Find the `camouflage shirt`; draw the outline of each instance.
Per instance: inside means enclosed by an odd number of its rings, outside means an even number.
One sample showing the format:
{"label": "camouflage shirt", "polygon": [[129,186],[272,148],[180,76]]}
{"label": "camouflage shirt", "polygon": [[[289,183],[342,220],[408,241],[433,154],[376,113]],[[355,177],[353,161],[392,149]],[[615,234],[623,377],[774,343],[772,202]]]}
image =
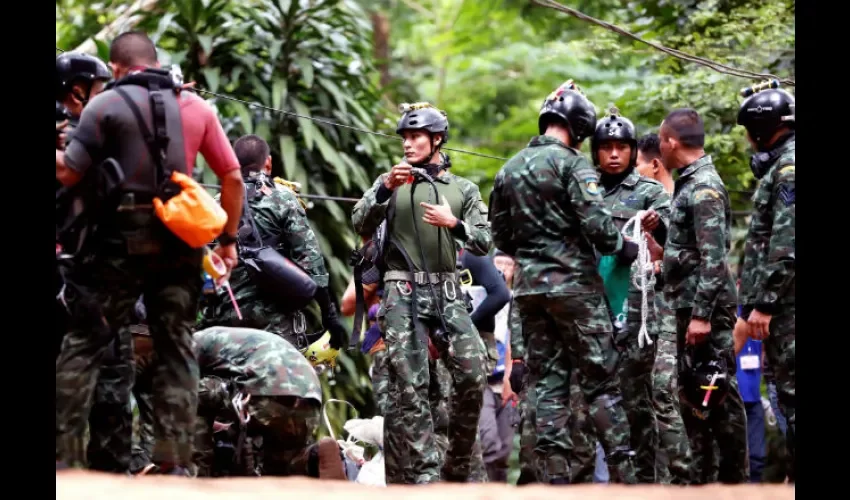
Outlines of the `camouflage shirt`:
{"label": "camouflage shirt", "polygon": [[[664,246],[669,220],[671,204],[671,198],[660,182],[641,175],[635,169],[618,184],[604,193],[604,200],[606,207],[610,210],[612,218],[616,226],[622,231],[626,223],[640,211],[652,209],[658,213],[661,223],[652,234],[660,245]],[[639,328],[640,308],[642,303],[641,294],[633,279],[630,279],[628,289],[628,307],[627,318],[629,323],[628,328],[630,333],[637,335]],[[649,290],[648,303],[652,305],[649,309],[649,316],[647,320],[647,325],[650,335],[654,335],[658,333],[654,304],[655,300],[653,292]],[[660,280],[656,281],[656,290],[660,289]]]}
{"label": "camouflage shirt", "polygon": [[729,199],[723,182],[716,171],[708,154],[682,170],[676,181],[668,234],[664,251],[663,267],[665,299],[671,309],[693,308],[692,317],[709,319],[715,306],[734,306],[737,301],[734,281],[727,263],[727,255],[731,245],[731,211]]}
{"label": "camouflage shirt", "polygon": [[[310,225],[305,211],[292,190],[271,181],[263,175],[245,179],[246,185],[252,183],[258,186],[254,197],[245,200],[252,212],[255,225],[265,244],[276,242],[275,248],[283,255],[295,263],[311,276],[319,287],[328,287],[329,277],[316,236]],[[251,282],[245,265],[240,262],[233,270],[230,281],[237,303],[261,300],[259,292],[255,284]],[[230,304],[230,298],[225,296],[227,291],[219,290],[225,303]]]}
{"label": "camouflage shirt", "polygon": [[[483,203],[478,186],[468,180],[447,172],[435,179],[439,190],[454,188],[459,190],[458,203],[451,209],[460,222],[453,230],[438,229],[445,232],[441,240],[446,247],[442,249],[425,249],[426,254],[431,255],[438,253],[447,255],[448,270],[454,271],[456,267],[456,240],[462,242],[466,250],[475,255],[487,255],[492,244],[490,230],[487,219],[487,206]],[[357,203],[353,209],[352,222],[355,230],[360,236],[371,237],[386,216],[391,198],[378,203],[378,196],[386,174],[382,174]],[[420,206],[410,206],[410,187],[406,185],[398,188],[400,194],[395,197],[396,215],[401,224],[390,224],[388,236],[400,242],[411,241],[400,232],[409,230],[410,224],[406,222],[411,212],[420,220],[423,212]],[[386,269],[409,270],[408,264],[398,252],[388,251],[386,257]],[[407,248],[408,244],[404,249],[411,257],[416,265],[420,261],[418,248]],[[431,188],[427,183],[416,190],[426,194],[431,193]],[[397,214],[409,214],[403,219]],[[430,268],[429,272],[437,272],[435,268]]]}
{"label": "camouflage shirt", "polygon": [[235,382],[241,389],[254,396],[293,396],[322,402],[322,389],[316,373],[305,357],[288,342],[281,337],[265,331],[245,328],[213,327],[196,332],[193,336],[194,348],[202,377],[214,376],[226,380]]}
{"label": "camouflage shirt", "polygon": [[517,263],[512,285],[515,296],[552,293],[604,292],[602,280],[598,272],[594,246],[601,254],[611,254],[620,250],[624,241],[605,206],[600,192],[598,173],[583,155],[553,137],[539,136],[532,139],[528,146],[508,161],[497,174],[490,200],[490,210],[493,236],[496,247],[515,258]]}
{"label": "camouflage shirt", "polygon": [[524,359],[526,353],[525,342],[522,330],[522,319],[520,310],[515,300],[512,299],[509,305],[508,329],[510,337],[509,342],[511,349],[511,359]]}
{"label": "camouflage shirt", "polygon": [[747,236],[740,290],[740,302],[746,308],[755,307],[766,314],[775,314],[778,305],[795,303],[795,140],[793,136],[779,148],[778,157],[761,181],[753,197],[754,209]]}

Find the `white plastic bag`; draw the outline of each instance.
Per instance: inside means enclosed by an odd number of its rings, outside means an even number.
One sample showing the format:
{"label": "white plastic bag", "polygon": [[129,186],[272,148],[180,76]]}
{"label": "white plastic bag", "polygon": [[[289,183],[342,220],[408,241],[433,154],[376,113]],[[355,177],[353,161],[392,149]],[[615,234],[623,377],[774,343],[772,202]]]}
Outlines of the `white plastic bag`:
{"label": "white plastic bag", "polygon": [[385,473],[385,467],[384,458],[382,452],[378,452],[372,459],[364,463],[360,469],[359,473],[355,482],[361,484],[375,486],[386,486]]}

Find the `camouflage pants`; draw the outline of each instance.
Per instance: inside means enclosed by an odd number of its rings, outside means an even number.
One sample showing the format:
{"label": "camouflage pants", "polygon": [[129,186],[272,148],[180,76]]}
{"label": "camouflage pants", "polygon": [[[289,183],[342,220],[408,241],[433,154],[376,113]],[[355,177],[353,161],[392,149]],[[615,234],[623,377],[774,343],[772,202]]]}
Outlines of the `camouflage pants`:
{"label": "camouflage pants", "polygon": [[[449,431],[452,420],[450,404],[452,393],[452,379],[442,360],[429,360],[429,366],[431,381],[429,388],[429,398],[431,405],[435,428],[435,438],[441,454],[443,466],[441,470],[441,479],[446,480],[451,480],[452,471],[450,467],[454,460],[450,455],[451,451],[449,436]],[[484,463],[480,436],[477,432],[470,459],[470,469],[468,482],[477,483],[488,482],[488,476],[487,469]]]}
{"label": "camouflage pants", "polygon": [[517,481],[517,485],[530,484],[539,482],[538,475],[534,455],[534,450],[536,446],[536,393],[534,385],[530,378],[526,375],[525,386],[522,392],[519,405],[520,415],[519,431],[520,433],[520,444],[519,457],[520,475]]}
{"label": "camouflage pants", "polygon": [[[712,480],[713,461],[719,460],[717,477],[720,482],[729,484],[746,483],[749,477],[749,469],[746,412],[738,387],[736,376],[736,360],[733,349],[732,331],[736,320],[735,306],[715,306],[711,319],[711,333],[707,343],[713,350],[722,353],[727,365],[728,392],[723,402],[711,410],[706,419],[699,418],[699,413],[686,401],[682,401],[682,416],[690,443],[693,458],[692,467],[694,484],[705,484]],[[691,317],[691,308],[676,310],[678,354],[680,361],[684,355],[686,333]],[[679,379],[682,375],[683,363],[680,362]],[[697,348],[695,356],[699,356],[702,350]]]}
{"label": "camouflage pants", "polygon": [[791,483],[795,481],[796,462],[795,458],[796,400],[796,353],[795,349],[796,317],[795,305],[785,306],[783,311],[773,316],[769,326],[770,334],[764,342],[765,354],[768,363],[772,368],[774,376],[780,410],[786,418],[787,423],[786,442],[790,460],[788,476]]}
{"label": "camouflage pants", "polygon": [[596,457],[596,445],[597,441],[594,423],[589,417],[589,409],[578,381],[577,371],[573,371],[570,381],[570,406],[571,414],[568,422],[572,444],[572,452],[570,457],[571,483],[577,484],[584,483],[592,483],[595,469]]}
{"label": "camouflage pants", "polygon": [[[102,366],[95,386],[94,399],[88,421],[89,439],[87,450],[87,458],[90,469],[106,472],[125,472],[130,469],[133,414],[132,413],[131,389],[133,382],[133,356],[132,339],[129,331],[122,330],[117,337],[111,340],[105,352]],[[67,332],[70,318],[64,305],[56,301],[56,341],[55,358],[58,359],[64,337]]]}
{"label": "camouflage pants", "polygon": [[153,413],[152,396],[148,391],[137,390],[138,384],[133,391],[133,397],[136,402],[136,406],[138,410],[138,416],[134,430],[134,435],[132,447],[132,455],[130,469],[131,473],[136,473],[152,462],[152,454],[155,438],[154,439],[153,422],[154,418]]}
{"label": "camouflage pants", "polygon": [[601,294],[543,294],[516,297],[522,317],[522,330],[528,346],[527,359],[529,371],[535,380],[537,440],[534,457],[543,482],[555,480],[570,480],[569,462],[572,449],[568,423],[570,415],[569,397],[571,373],[575,369],[578,374],[578,381],[590,408],[589,413],[607,457],[612,482],[635,484],[634,468],[629,456],[629,426],[625,411],[620,401],[621,395],[615,367],[617,357],[613,342],[613,329],[607,307]]}
{"label": "camouflage pants", "polygon": [[[429,360],[429,386],[428,393],[429,405],[434,426],[434,437],[439,454],[441,467],[441,478],[446,479],[450,471],[445,466],[449,449],[449,406],[451,391],[451,376],[441,360]],[[389,407],[388,366],[386,349],[373,354],[372,382],[377,407],[380,414],[385,416],[385,450],[387,449],[386,440],[391,440],[390,449],[405,450],[406,443],[401,438],[404,434],[403,421],[399,418],[386,419],[386,413]],[[392,483],[401,484],[405,482],[404,473],[407,464],[403,460],[405,453],[394,453],[390,456],[385,456],[385,472],[388,484]],[[470,482],[486,482],[487,474],[479,441],[477,439],[470,458]]]}
{"label": "camouflage pants", "polygon": [[[438,308],[425,287],[418,287],[415,300],[406,282],[389,281],[386,286],[378,316],[378,321],[385,338],[388,360],[389,388],[395,399],[386,418],[399,421],[385,427],[385,455],[389,457],[401,456],[397,444],[390,435],[396,428],[401,434],[401,440],[406,443],[406,456],[409,462],[405,469],[406,481],[418,484],[437,482],[440,478],[440,456],[436,445],[434,423],[429,401],[430,374],[427,343],[423,343],[415,330],[414,313],[431,329],[440,324]],[[456,300],[444,300],[443,313],[448,332],[445,337],[430,336],[452,378],[451,413],[452,422],[449,431],[449,448],[444,468],[450,481],[466,481],[470,474],[470,459],[477,436],[485,376],[482,364],[482,351],[480,338],[466,310],[465,303],[458,293]]]}
{"label": "camouflage pants", "polygon": [[133,347],[131,333],[125,329],[121,329],[117,338],[110,343],[105,354],[102,366],[95,385],[94,398],[89,417],[89,441],[87,451],[88,468],[99,471],[124,473],[129,470],[131,460],[133,415],[132,411],[131,392],[134,380],[133,357]]}
{"label": "camouflage pants", "polygon": [[187,247],[152,256],[100,256],[89,262],[79,262],[71,269],[69,282],[73,283],[73,318],[56,363],[56,456],[72,466],[80,467],[85,463],[84,428],[91,412],[96,381],[110,342],[121,328],[132,324],[136,300],[144,292],[151,333],[158,356],[154,386],[155,429],[156,441],[153,460],[160,463],[189,465],[192,453],[192,439],[197,402],[198,368],[191,345],[191,334],[201,288],[201,252]]}
{"label": "camouflage pants", "polygon": [[663,334],[656,342],[656,358],[653,373],[653,406],[657,422],[659,443],[656,463],[658,482],[662,484],[686,485],[691,483],[691,450],[687,434],[685,430],[679,403],[677,379],[677,350],[675,337],[670,338]]}

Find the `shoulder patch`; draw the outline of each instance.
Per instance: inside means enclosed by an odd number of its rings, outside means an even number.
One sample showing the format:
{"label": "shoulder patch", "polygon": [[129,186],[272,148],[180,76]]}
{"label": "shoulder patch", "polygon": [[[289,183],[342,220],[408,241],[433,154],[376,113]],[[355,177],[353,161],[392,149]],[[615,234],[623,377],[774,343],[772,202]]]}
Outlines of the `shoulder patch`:
{"label": "shoulder patch", "polygon": [[783,202],[786,207],[795,204],[795,187],[787,184],[782,184],[779,188],[779,194],[778,192],[779,199]]}
{"label": "shoulder patch", "polygon": [[707,197],[711,197],[715,199],[720,199],[720,194],[715,190],[711,188],[702,188],[695,192],[694,199],[697,201],[704,199]]}

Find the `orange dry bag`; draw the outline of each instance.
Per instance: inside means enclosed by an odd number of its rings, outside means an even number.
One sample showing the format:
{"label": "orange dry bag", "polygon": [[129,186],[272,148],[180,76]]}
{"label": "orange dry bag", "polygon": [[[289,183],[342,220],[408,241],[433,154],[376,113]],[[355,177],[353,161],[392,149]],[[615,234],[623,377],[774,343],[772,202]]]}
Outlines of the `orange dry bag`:
{"label": "orange dry bag", "polygon": [[180,193],[172,197],[165,203],[158,197],[153,200],[156,215],[168,229],[193,248],[200,248],[210,243],[220,235],[228,219],[226,212],[201,186],[190,177],[177,171],[173,171],[170,180],[182,189]]}

